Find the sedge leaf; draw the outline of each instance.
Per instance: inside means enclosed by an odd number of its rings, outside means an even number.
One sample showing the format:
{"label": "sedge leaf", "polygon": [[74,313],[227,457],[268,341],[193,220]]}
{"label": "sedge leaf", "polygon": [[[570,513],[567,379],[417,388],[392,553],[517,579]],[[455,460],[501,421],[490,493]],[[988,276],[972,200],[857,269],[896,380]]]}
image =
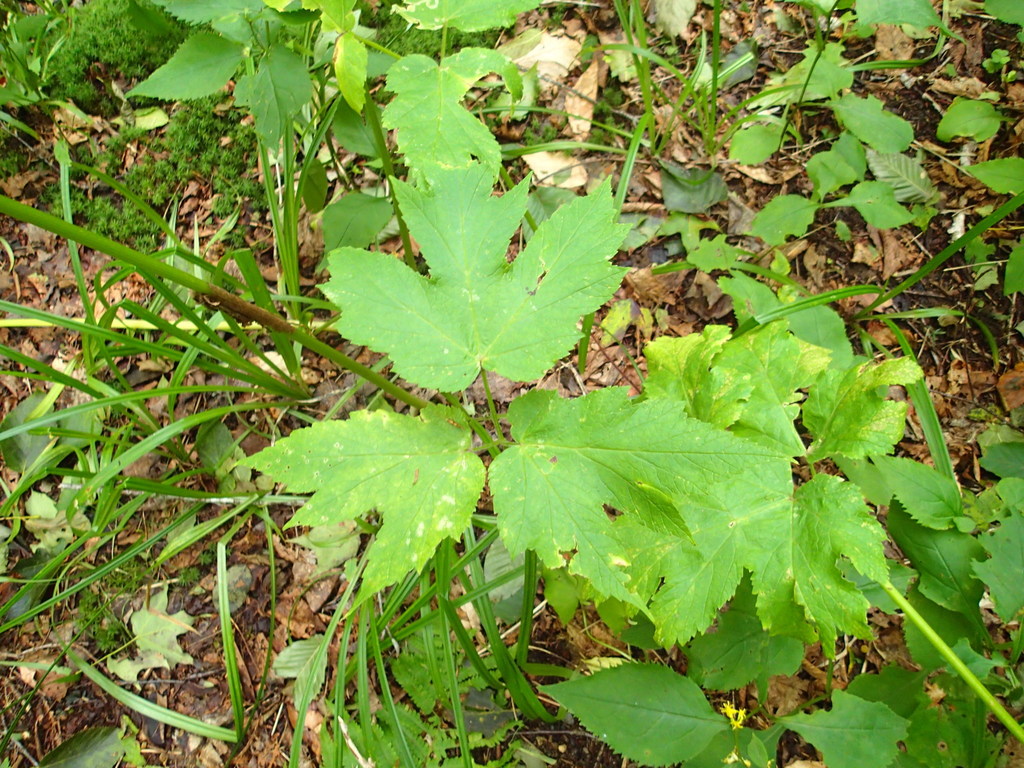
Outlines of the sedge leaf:
{"label": "sedge leaf", "polygon": [[222,88],[233,75],[243,57],[243,46],[214,33],[198,32],[186,39],[168,61],[130,91],[127,96],[143,96],[166,100],[190,100],[209,96]]}
{"label": "sedge leaf", "polygon": [[513,24],[517,14],[533,9],[539,4],[539,0],[408,0],[404,6],[395,6],[393,10],[410,22],[423,29],[436,30],[448,27],[468,32],[479,31]]}
{"label": "sedge leaf", "polygon": [[477,80],[488,72],[501,72],[509,60],[496,50],[466,48],[438,63],[421,54],[406,56],[394,64],[388,72],[387,86],[396,96],[384,111],[383,121],[388,128],[397,129],[397,142],[410,166],[427,178],[432,178],[437,169],[469,167],[475,157],[496,176],[501,160],[500,148],[494,137],[483,123],[461,105],[462,99]]}
{"label": "sedge leaf", "polygon": [[810,715],[799,714],[779,719],[790,729],[795,731],[821,751],[829,768],[861,768],[868,765],[884,768],[892,763],[899,753],[898,742],[906,736],[908,723],[884,704],[865,700],[837,689],[832,696],[832,710],[826,711],[820,710]]}
{"label": "sedge leaf", "polygon": [[574,714],[587,729],[625,756],[646,766],[663,766],[686,761],[699,754],[715,736],[728,730],[726,718],[713,710],[701,690],[694,682],[666,667],[657,665],[627,663],[586,677],[541,687]]}
{"label": "sedge leaf", "polygon": [[384,411],[359,411],[345,421],[324,421],[296,431],[260,453],[247,459],[245,463],[288,485],[292,492],[315,492],[309,501],[295,513],[288,525],[321,525],[353,519],[375,508],[383,520],[370,551],[363,587],[367,592],[379,590],[402,579],[410,570],[420,570],[443,539],[459,534],[468,525],[484,483],[484,468],[478,457],[470,451],[469,433],[456,424],[458,413],[434,406],[424,409],[418,418]]}
{"label": "sedge leaf", "polygon": [[431,274],[423,277],[389,255],[344,248],[327,257],[332,278],[324,287],[325,294],[343,310],[338,326],[346,338],[392,356],[396,372],[421,386],[454,392],[468,387],[482,368],[521,382],[537,379],[580,338],[576,326],[580,316],[598,308],[613,295],[625,270],[608,263],[629,227],[615,223],[609,183],[561,208],[542,225],[510,266],[504,258],[508,241],[519,225],[527,204],[528,180],[500,197],[491,197],[491,173],[479,164],[464,170],[440,171],[429,193],[398,182],[397,194],[411,233],[421,247]]}

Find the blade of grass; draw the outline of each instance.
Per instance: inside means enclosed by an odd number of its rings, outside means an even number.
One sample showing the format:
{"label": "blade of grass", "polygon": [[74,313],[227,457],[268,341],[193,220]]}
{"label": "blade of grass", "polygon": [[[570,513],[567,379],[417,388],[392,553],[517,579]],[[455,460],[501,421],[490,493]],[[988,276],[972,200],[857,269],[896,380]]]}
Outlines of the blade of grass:
{"label": "blade of grass", "polygon": [[178,729],[204,737],[232,743],[236,741],[236,733],[230,729],[212,725],[193,717],[182,714],[158,705],[142,697],[121,688],[70,649],[67,652],[68,657],[82,673],[106,693],[125,706],[141,715]]}
{"label": "blade of grass", "polygon": [[245,712],[244,707],[244,699],[234,639],[234,632],[230,612],[228,585],[229,578],[226,560],[226,547],[224,541],[218,541],[216,550],[217,564],[217,585],[218,609],[226,674],[235,728],[233,741],[238,742],[244,739]]}

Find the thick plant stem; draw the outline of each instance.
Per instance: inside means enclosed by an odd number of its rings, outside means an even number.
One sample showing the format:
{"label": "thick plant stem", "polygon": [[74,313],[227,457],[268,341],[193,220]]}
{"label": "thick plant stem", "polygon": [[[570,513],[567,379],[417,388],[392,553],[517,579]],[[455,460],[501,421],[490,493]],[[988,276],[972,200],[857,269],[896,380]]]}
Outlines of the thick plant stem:
{"label": "thick plant stem", "polygon": [[144,270],[170,282],[192,290],[200,301],[215,307],[243,322],[255,322],[268,330],[288,335],[303,346],[323,356],[339,367],[352,372],[399,400],[417,408],[427,407],[428,402],[393,383],[388,378],[351,358],[316,338],[310,333],[293,325],[276,313],[266,310],[198,277],[160,260],[47,213],[0,195],[0,213],[36,226],[105,254],[138,269]]}
{"label": "thick plant stem", "polygon": [[902,593],[889,582],[879,585],[903,612],[906,619],[913,623],[950,666],[964,681],[985,705],[1018,741],[1024,744],[1024,729],[964,663],[924,618],[910,603]]}

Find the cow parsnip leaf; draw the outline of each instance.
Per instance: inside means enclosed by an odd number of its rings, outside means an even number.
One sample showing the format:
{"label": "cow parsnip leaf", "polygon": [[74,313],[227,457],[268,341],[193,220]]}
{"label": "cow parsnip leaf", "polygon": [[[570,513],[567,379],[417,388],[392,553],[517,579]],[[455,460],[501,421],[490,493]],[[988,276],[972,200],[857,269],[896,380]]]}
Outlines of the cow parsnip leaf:
{"label": "cow parsnip leaf", "polygon": [[754,387],[748,375],[724,367],[712,366],[713,361],[730,338],[730,330],[724,326],[707,326],[701,334],[693,334],[683,337],[662,337],[648,345],[643,351],[648,363],[648,375],[644,385],[644,392],[651,398],[670,398],[685,404],[688,415],[723,429],[728,428],[738,419]]}
{"label": "cow parsnip leaf", "polygon": [[[682,404],[668,399],[632,402],[623,388],[608,388],[574,400],[561,400],[551,391],[535,390],[515,400],[507,413],[516,442],[490,465],[490,484],[499,527],[508,550],[515,554],[531,548],[549,568],[564,564],[563,553],[573,553],[568,570],[589,579],[598,592],[642,606],[645,596],[625,587],[633,558],[602,507],[608,504],[640,522],[649,530],[670,536],[680,558],[700,558],[688,543],[686,529],[668,498],[689,522],[713,519],[727,522],[752,510],[783,505],[791,485],[789,461],[767,449],[688,417]],[[735,572],[727,593],[710,608],[711,616],[731,594],[742,573]]]}
{"label": "cow parsnip leaf", "polygon": [[[793,492],[791,480],[775,476],[759,504],[743,497],[749,492],[740,485],[721,487],[722,494],[732,493],[733,503],[725,510],[693,509],[680,502],[699,554],[654,546],[649,542],[638,543],[644,552],[624,554],[628,558],[643,554],[643,559],[629,574],[649,585],[665,580],[649,606],[660,642],[684,642],[708,627],[719,609],[733,594],[745,569],[751,572],[761,624],[769,631],[795,636],[809,642],[819,639],[827,650],[840,632],[869,636],[865,615],[870,605],[855,585],[845,579],[836,561],[847,557],[859,572],[871,578],[885,580],[886,568],[882,545],[886,536],[863,502],[858,488],[834,476],[819,475]],[[773,466],[761,463],[748,470],[764,482],[768,472],[775,475]],[[779,492],[783,484],[789,484],[789,495]]]}
{"label": "cow parsnip leaf", "polygon": [[381,589],[405,577],[410,570],[420,570],[443,539],[460,534],[468,524],[484,484],[484,468],[479,458],[470,449],[469,432],[456,424],[457,412],[431,405],[418,418],[385,411],[357,411],[346,421],[325,421],[298,430],[258,454],[248,458],[245,463],[287,485],[291,492],[314,492],[310,500],[296,512],[289,525],[320,525],[353,519],[376,508],[382,523],[370,550],[362,588],[370,592]]}
{"label": "cow parsnip leaf", "polygon": [[878,390],[891,385],[909,385],[922,377],[921,369],[909,358],[898,358],[877,365],[867,364],[847,370],[829,370],[809,393],[803,408],[803,423],[815,439],[807,452],[809,460],[816,461],[832,456],[858,458],[889,453],[905,432],[906,403],[887,400]]}
{"label": "cow parsnip leaf", "polygon": [[625,270],[608,263],[629,227],[614,223],[614,209],[608,183],[590,195],[574,200],[545,221],[511,265],[505,259],[508,240],[519,225],[527,203],[528,182],[524,182],[501,197],[491,197],[491,177],[488,170],[478,165],[460,171],[440,171],[429,193],[398,182],[397,193],[411,233],[420,245],[431,274],[423,277],[389,255],[346,248],[335,251],[327,258],[332,277],[322,290],[342,311],[339,330],[353,341],[389,355],[398,373],[421,386],[454,392],[468,387],[483,368],[519,382],[537,379],[578,341],[577,323],[581,315],[596,309],[613,295]]}
{"label": "cow parsnip leaf", "polygon": [[408,0],[404,6],[392,9],[410,22],[423,29],[438,30],[446,26],[465,31],[479,31],[513,24],[517,14],[533,9],[539,4],[539,0]]}
{"label": "cow parsnip leaf", "polygon": [[432,179],[437,169],[470,167],[475,157],[496,176],[501,160],[500,146],[484,123],[463,107],[461,103],[469,89],[485,74],[503,71],[509,60],[498,51],[473,48],[466,48],[438,63],[426,56],[417,54],[404,57],[390,68],[387,78],[387,88],[395,93],[395,97],[383,112],[383,121],[388,128],[397,130],[397,142],[409,165],[426,178]]}
{"label": "cow parsnip leaf", "polygon": [[711,325],[702,333],[679,338],[662,337],[645,347],[649,375],[644,385],[647,397],[676,399],[686,404],[689,415],[775,449],[781,455],[798,456],[806,450],[793,423],[799,411],[800,390],[811,385],[829,365],[829,353],[824,349],[802,342],[789,332],[785,322],[774,322],[735,339],[729,339],[729,329]]}

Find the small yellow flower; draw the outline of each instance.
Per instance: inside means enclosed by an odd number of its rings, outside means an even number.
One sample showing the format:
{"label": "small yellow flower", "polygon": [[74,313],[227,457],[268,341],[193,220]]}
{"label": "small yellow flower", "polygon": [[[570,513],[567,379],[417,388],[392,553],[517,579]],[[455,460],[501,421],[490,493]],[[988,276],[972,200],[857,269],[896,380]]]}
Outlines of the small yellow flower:
{"label": "small yellow flower", "polygon": [[731,702],[727,702],[721,707],[720,712],[727,717],[733,730],[738,730],[742,728],[744,723],[747,718],[748,714],[745,709],[737,709]]}
{"label": "small yellow flower", "polygon": [[747,768],[751,768],[752,765],[750,761],[741,757],[738,751],[738,748],[734,748],[732,752],[722,761],[725,765],[741,764]]}

